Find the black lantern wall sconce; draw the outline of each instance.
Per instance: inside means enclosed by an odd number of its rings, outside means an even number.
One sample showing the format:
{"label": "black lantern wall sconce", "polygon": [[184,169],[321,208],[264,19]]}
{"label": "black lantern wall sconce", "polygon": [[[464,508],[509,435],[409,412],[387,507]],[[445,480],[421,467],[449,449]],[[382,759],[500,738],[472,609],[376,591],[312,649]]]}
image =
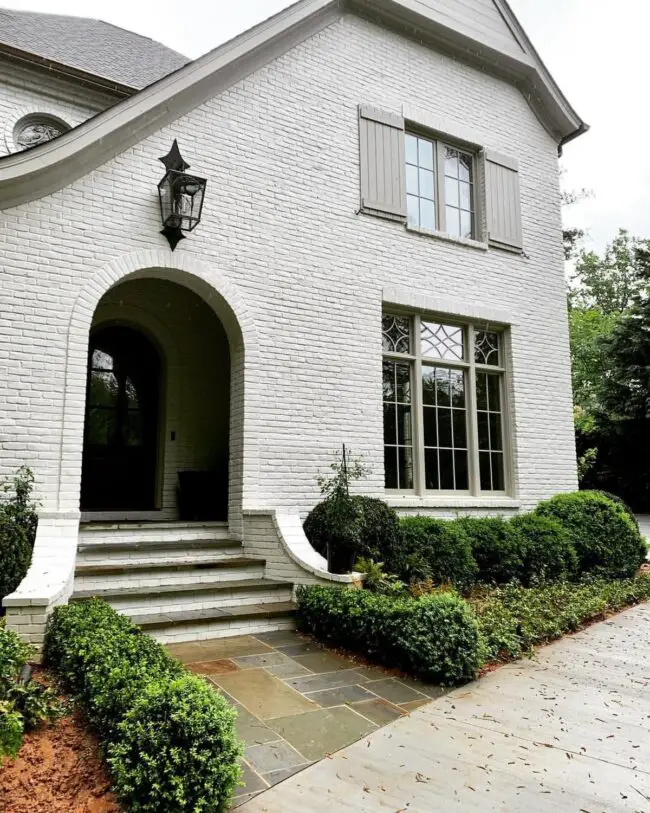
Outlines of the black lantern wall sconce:
{"label": "black lantern wall sconce", "polygon": [[184,232],[191,232],[200,222],[207,180],[187,173],[190,165],[185,162],[180,153],[176,138],[169,153],[159,159],[165,166],[167,171],[158,186],[162,224],[163,228],[160,233],[166,237],[173,252],[179,241],[186,238]]}

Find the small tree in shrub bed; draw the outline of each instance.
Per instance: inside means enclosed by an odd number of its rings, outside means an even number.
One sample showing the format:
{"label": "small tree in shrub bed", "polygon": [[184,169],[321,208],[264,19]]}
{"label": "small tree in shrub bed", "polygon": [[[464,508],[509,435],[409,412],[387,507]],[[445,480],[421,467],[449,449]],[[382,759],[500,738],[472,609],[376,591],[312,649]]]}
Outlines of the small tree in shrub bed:
{"label": "small tree in shrub bed", "polygon": [[190,674],[157,643],[128,619],[119,615],[106,603],[96,599],[89,602],[57,607],[50,618],[44,653],[45,662],[60,674],[68,686],[84,703],[90,720],[102,738],[117,794],[133,813],[219,813],[227,809],[240,776],[239,761],[241,750],[234,731],[235,712],[221,696],[207,687],[202,679]]}
{"label": "small tree in shrub bed", "polygon": [[301,586],[298,590],[298,605],[297,616],[299,628],[331,644],[362,652],[372,659],[393,667],[398,667],[432,681],[451,684],[473,679],[482,662],[483,651],[477,623],[468,604],[453,591],[432,594],[415,599],[374,594],[368,591],[335,587]]}
{"label": "small tree in shrub bed", "polygon": [[647,547],[625,506],[598,492],[580,491],[558,495],[547,501],[540,503],[535,513],[541,516],[550,517],[558,521],[567,529],[578,558],[579,573],[590,573],[609,578],[624,578],[633,576],[645,559]]}

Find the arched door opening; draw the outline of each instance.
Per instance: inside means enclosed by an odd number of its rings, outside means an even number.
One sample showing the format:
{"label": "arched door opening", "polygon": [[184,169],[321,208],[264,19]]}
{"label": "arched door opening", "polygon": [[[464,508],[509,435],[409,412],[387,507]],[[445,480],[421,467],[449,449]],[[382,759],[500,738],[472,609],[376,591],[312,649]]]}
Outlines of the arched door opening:
{"label": "arched door opening", "polygon": [[141,277],[127,280],[111,288],[98,303],[90,330],[81,490],[81,510],[86,519],[119,520],[228,520],[230,409],[230,348],[225,328],[211,307],[195,292],[168,279]]}
{"label": "arched door opening", "polygon": [[121,326],[110,326],[95,330],[90,339],[81,499],[82,510],[93,511],[132,510],[147,511],[155,508],[161,363],[157,350],[143,334],[133,328]]}

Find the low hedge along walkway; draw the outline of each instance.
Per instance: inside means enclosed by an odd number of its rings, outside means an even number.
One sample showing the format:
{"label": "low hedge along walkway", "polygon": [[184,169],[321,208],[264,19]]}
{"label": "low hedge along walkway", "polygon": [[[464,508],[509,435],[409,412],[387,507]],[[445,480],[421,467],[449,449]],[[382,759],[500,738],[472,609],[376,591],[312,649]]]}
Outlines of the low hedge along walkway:
{"label": "low hedge along walkway", "polygon": [[187,673],[182,664],[168,655],[163,647],[102,601],[94,600],[86,603],[57,607],[50,620],[44,655],[46,665],[56,671],[71,692],[83,702],[90,722],[101,738],[110,772],[114,791],[130,813],[216,813],[227,810],[240,777],[239,764],[242,750],[235,733],[236,711],[198,676]]}
{"label": "low hedge along walkway", "polygon": [[455,684],[474,679],[482,666],[489,662],[517,658],[537,644],[548,642],[606,615],[650,598],[650,574],[642,574],[635,578],[617,581],[597,580],[577,584],[565,583],[529,588],[515,586],[478,590],[465,599],[453,590],[439,590],[418,598],[398,597],[336,587],[303,586],[298,589],[298,627],[328,644],[364,654],[368,658],[393,668],[398,668],[427,680],[448,684]]}

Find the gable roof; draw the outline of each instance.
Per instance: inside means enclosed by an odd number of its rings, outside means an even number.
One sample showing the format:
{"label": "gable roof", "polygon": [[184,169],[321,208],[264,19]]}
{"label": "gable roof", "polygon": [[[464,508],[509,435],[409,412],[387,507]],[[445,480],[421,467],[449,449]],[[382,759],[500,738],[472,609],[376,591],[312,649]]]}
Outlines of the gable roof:
{"label": "gable roof", "polygon": [[97,19],[4,9],[0,9],[0,43],[12,49],[72,68],[137,90],[141,89],[187,64],[191,60],[156,41]]}
{"label": "gable roof", "polygon": [[522,93],[540,121],[561,147],[565,143],[588,129],[564,96],[539,57],[505,0],[468,0],[462,5],[483,4],[484,11],[494,5],[512,36],[512,41],[497,43],[485,25],[466,27],[472,16],[468,14],[465,23],[446,14],[460,0],[299,0],[294,4],[187,65],[51,141],[26,151],[15,153],[0,159],[0,209],[5,209],[50,193],[67,185],[173,121],[335,21],[345,12],[355,13],[462,60],[515,85]]}

